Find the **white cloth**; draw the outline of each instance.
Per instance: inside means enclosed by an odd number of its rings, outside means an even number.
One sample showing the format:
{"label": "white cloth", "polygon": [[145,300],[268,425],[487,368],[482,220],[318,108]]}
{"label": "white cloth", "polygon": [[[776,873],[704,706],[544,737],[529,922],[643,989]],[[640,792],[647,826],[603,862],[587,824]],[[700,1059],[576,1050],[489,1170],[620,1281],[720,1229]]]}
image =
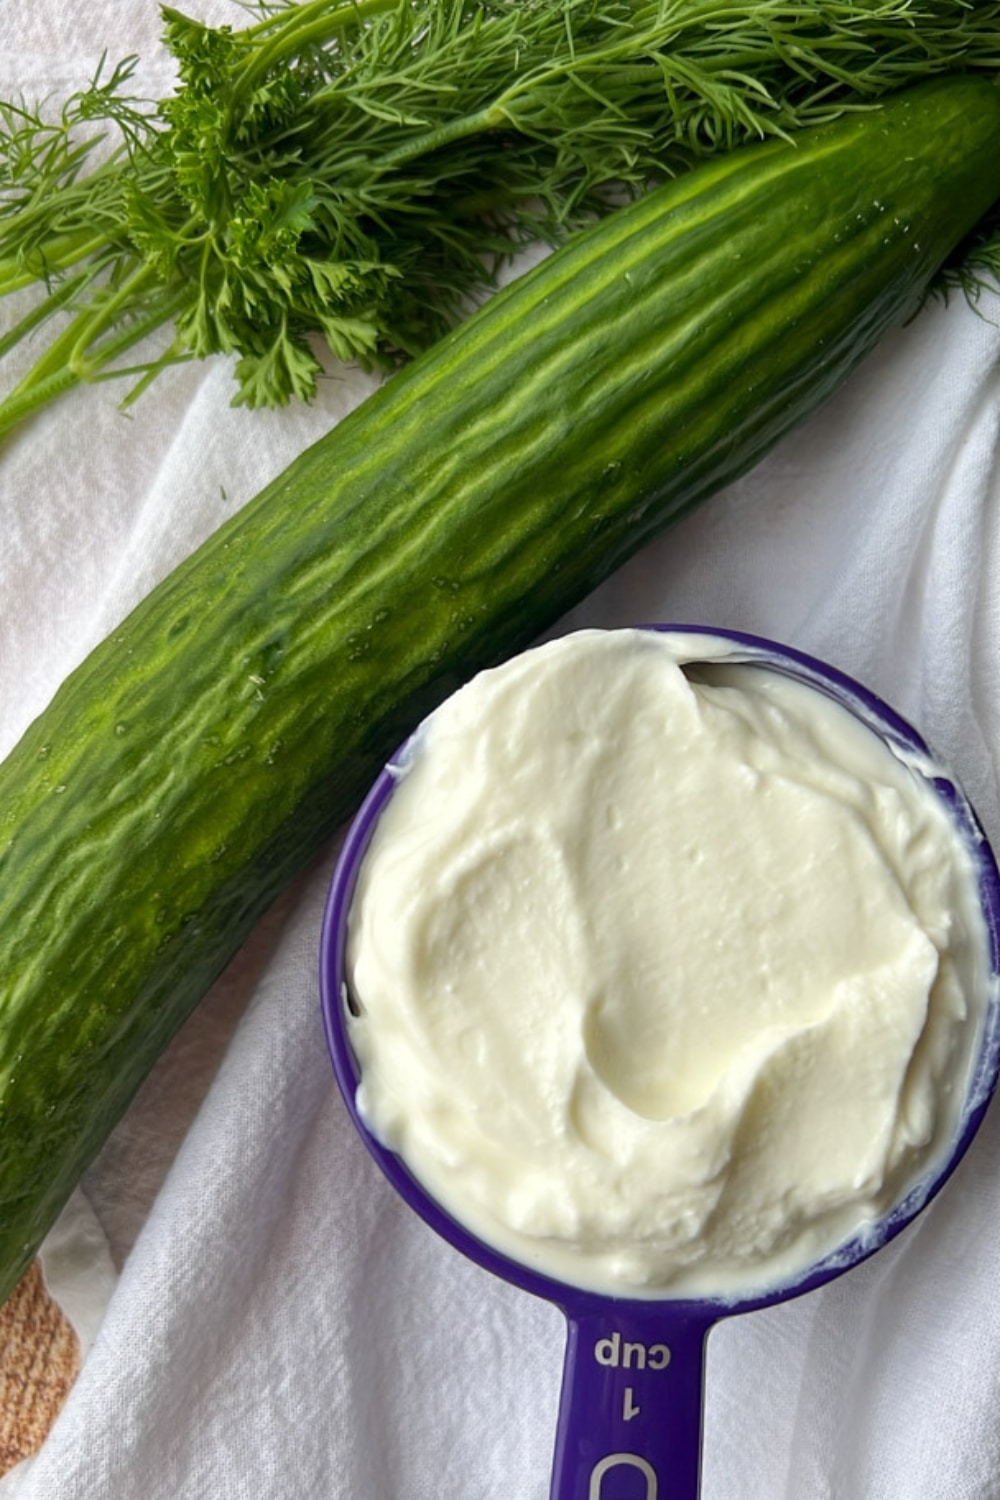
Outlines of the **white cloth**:
{"label": "white cloth", "polygon": [[[76,1386],[40,1456],[13,1476],[18,1500],[546,1500],[562,1358],[562,1316],[464,1261],[404,1209],[369,1161],[336,1094],[320,1028],[316,977],[319,921],[335,853],[331,846],[275,908],[160,1062],[84,1182],[121,1274]],[[991,835],[1000,842],[1000,471],[998,467],[1000,296],[973,312],[960,300],[932,306],[882,346],[837,399],[747,477],[649,547],[573,615],[571,624],[610,625],[655,619],[739,627],[789,642],[857,675],[914,720],[963,779]],[[709,1341],[703,1500],[995,1500],[1000,1491],[1000,1107],[940,1200],[888,1250],[820,1293],[720,1325]],[[63,676],[152,584],[370,386],[348,371],[327,382],[314,408],[256,415],[229,408],[230,371],[219,362],[168,372],[127,418],[116,413],[114,385],[69,395],[0,451],[0,753],[11,745]],[[58,96],[85,81],[101,53],[142,52],[151,91],[170,78],[154,47],[159,24],[154,0],[5,0],[0,92]],[[241,19],[223,0],[200,0],[200,15]]]}

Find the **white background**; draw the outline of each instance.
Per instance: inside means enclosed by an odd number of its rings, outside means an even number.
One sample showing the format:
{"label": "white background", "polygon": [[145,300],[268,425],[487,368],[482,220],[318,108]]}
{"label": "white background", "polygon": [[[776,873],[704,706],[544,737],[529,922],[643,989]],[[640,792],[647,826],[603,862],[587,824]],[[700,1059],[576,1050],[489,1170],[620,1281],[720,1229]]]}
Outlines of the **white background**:
{"label": "white background", "polygon": [[[283,899],[162,1060],[84,1183],[122,1274],[80,1379],[41,1457],[13,1477],[25,1500],[485,1500],[545,1500],[562,1356],[561,1315],[468,1265],[409,1216],[372,1168],[335,1094],[321,1034],[315,978],[320,914],[335,852],[331,847]],[[990,833],[1000,839],[997,791],[1000,603],[997,442],[1000,299],[986,299],[977,315],[960,302],[934,306],[886,342],[838,399],[749,476],[647,550],[575,614],[571,623],[610,625],[657,618],[742,628],[790,642],[860,677],[916,722],[965,783]],[[1000,1117],[993,1115],[943,1198],[889,1250],[819,1294],[720,1326],[709,1343],[703,1500],[980,1500],[1000,1496]],[[126,418],[110,385],[70,396],[0,450],[0,751],[7,749],[71,668],[163,574],[371,386],[347,371],[325,384],[314,409],[255,415],[230,409],[230,372],[221,362],[171,371]],[[56,96],[85,83],[101,53],[141,52],[150,93],[168,86],[153,0],[3,0],[0,93]],[[220,0],[200,0],[197,14],[233,16]]]}

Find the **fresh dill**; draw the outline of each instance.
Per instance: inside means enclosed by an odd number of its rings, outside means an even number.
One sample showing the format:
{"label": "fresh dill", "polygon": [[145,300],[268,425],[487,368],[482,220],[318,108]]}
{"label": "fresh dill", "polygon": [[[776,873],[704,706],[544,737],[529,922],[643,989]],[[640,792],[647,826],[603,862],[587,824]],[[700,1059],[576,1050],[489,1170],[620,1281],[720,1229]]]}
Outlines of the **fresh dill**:
{"label": "fresh dill", "polygon": [[[171,362],[217,354],[234,355],[237,402],[263,407],[312,397],[322,367],[317,340],[338,359],[373,364],[412,354],[440,335],[493,281],[499,266],[529,240],[556,242],[595,213],[716,151],[825,121],[937,72],[1000,68],[1000,4],[950,0],[585,0],[310,0],[256,7],[243,27],[210,27],[166,6],[162,41],[177,64],[177,89],[161,102],[131,96],[136,59],[100,64],[91,83],[51,117],[23,101],[0,103],[0,297],[34,287],[37,293],[0,336],[0,358],[28,338],[48,337],[31,368],[0,401],[0,434],[77,383],[132,375],[131,401]],[[987,225],[972,260],[951,274],[970,289],[1000,262],[1000,226]]]}

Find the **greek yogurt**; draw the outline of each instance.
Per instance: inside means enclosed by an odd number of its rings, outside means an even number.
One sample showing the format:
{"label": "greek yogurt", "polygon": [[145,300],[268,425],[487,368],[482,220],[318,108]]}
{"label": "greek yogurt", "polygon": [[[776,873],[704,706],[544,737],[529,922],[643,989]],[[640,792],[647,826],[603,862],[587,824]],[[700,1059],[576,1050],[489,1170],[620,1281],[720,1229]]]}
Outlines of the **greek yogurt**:
{"label": "greek yogurt", "polygon": [[349,1036],[360,1066],[359,1114],[441,1205],[482,1240],[531,1268],[569,1283],[620,1296],[741,1296],[785,1285],[884,1213],[944,1156],[955,1135],[990,988],[989,953],[972,852],[924,772],[825,693],[769,667],[732,659],[732,645],[710,636],[625,630],[580,632],[536,648],[474,679],[427,720],[408,748],[360,869],[348,927]]}

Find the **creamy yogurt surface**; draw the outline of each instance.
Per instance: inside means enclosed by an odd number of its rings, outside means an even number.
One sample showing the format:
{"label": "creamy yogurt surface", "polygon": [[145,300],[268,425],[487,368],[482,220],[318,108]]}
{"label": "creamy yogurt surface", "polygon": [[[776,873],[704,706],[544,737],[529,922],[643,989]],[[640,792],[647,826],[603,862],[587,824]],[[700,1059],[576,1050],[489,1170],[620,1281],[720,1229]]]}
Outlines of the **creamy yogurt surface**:
{"label": "creamy yogurt surface", "polygon": [[547,1276],[618,1296],[741,1296],[776,1289],[883,1214],[940,1159],[954,1137],[989,990],[988,946],[971,852],[923,775],[831,697],[780,672],[733,659],[725,639],[634,630],[586,631],[540,646],[476,678],[434,713],[411,743],[360,870],[348,933],[349,1036],[360,1066],[359,1113],[440,1204],[486,1243]]}

